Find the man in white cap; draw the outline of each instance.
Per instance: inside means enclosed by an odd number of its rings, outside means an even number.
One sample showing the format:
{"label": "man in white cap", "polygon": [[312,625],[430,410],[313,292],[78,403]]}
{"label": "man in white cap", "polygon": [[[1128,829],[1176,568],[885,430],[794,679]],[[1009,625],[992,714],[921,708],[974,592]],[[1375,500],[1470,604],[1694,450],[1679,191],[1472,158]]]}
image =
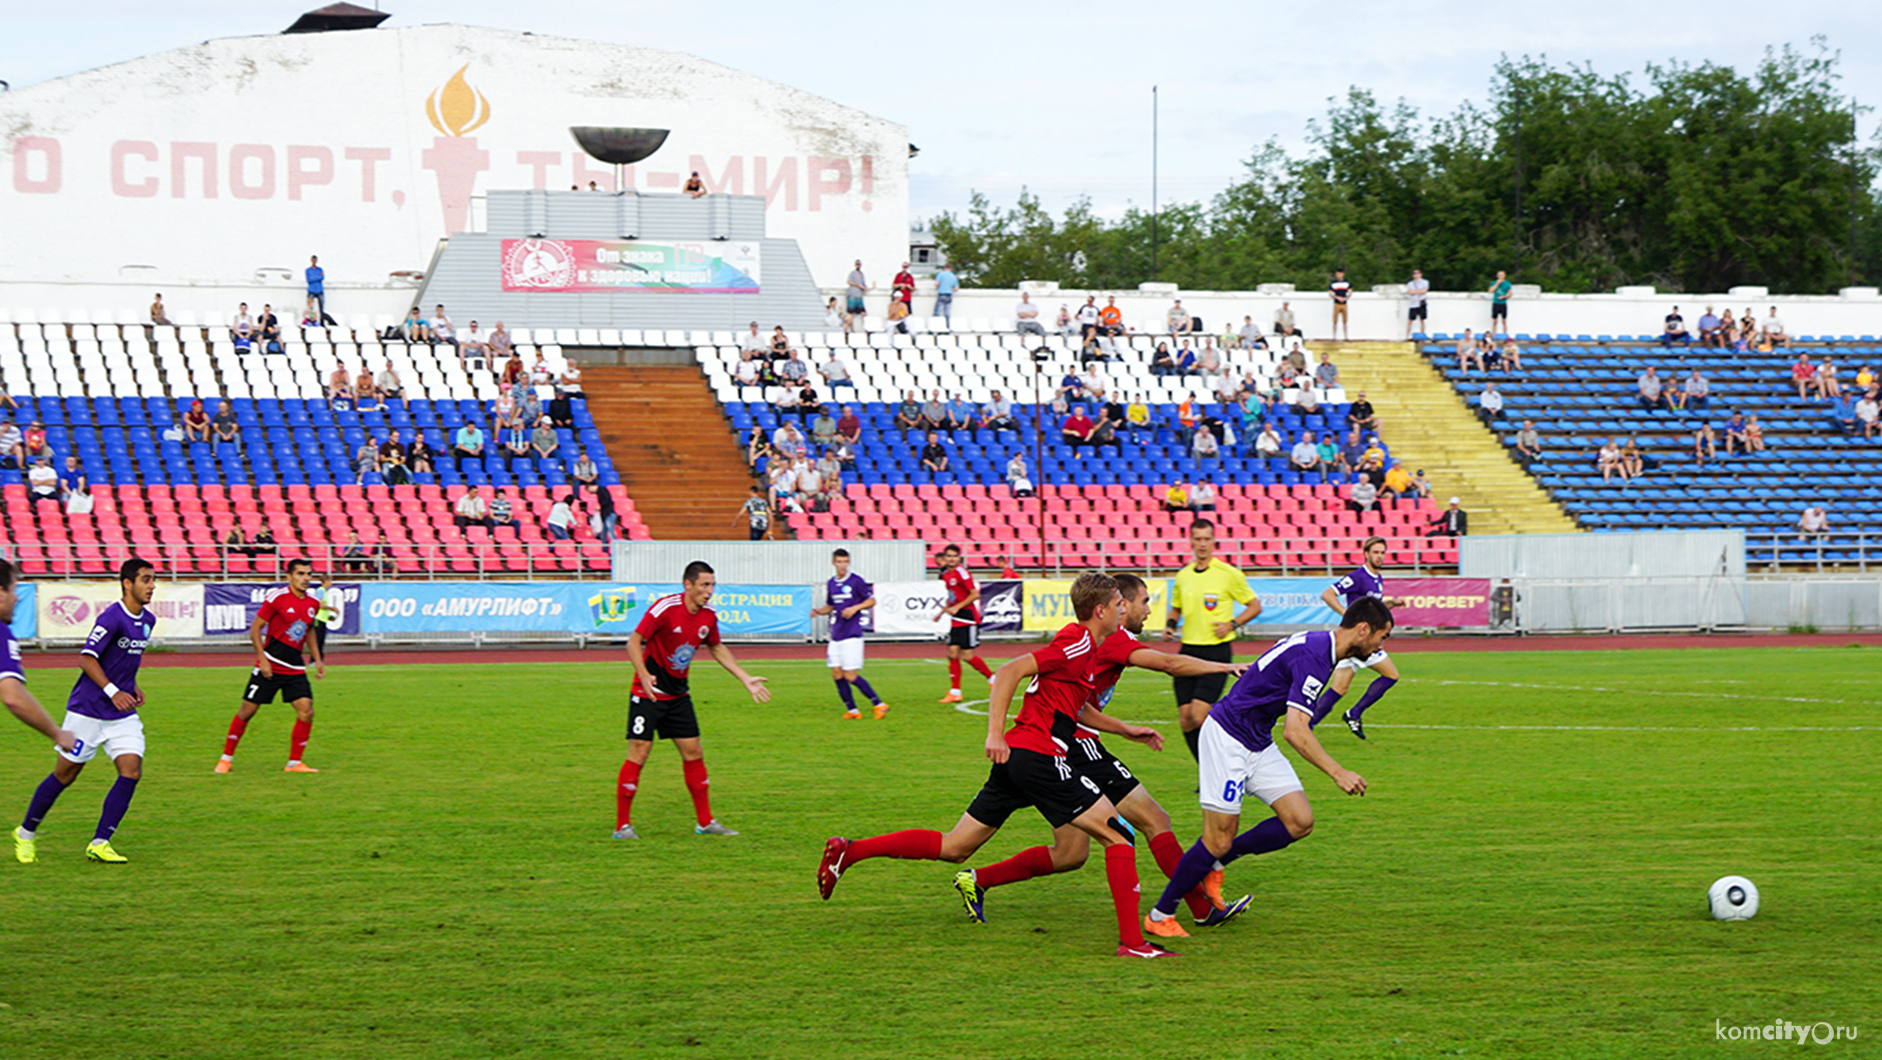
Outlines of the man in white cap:
{"label": "man in white cap", "polygon": [[1454,496],[1449,499],[1449,507],[1432,520],[1432,527],[1427,536],[1467,536],[1468,514],[1460,508],[1460,498]]}

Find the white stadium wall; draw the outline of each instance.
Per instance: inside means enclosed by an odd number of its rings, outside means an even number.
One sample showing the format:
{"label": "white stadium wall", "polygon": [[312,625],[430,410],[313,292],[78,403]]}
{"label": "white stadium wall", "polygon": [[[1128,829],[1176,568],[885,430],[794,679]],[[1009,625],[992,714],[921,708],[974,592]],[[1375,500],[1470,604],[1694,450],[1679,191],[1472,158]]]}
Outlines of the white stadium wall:
{"label": "white stadium wall", "polygon": [[332,293],[355,288],[375,312],[409,298],[411,287],[390,274],[427,269],[439,239],[475,225],[482,195],[491,189],[613,188],[614,168],[589,159],[567,130],[582,125],[666,128],[672,133],[658,153],[627,171],[623,187],[649,194],[676,193],[693,169],[715,190],[766,196],[768,234],[797,240],[819,284],[840,284],[855,257],[891,269],[908,255],[907,132],[902,126],[806,93],[680,53],[452,25],[233,38],[170,51],[0,94],[0,304],[81,308],[126,302],[140,310],[159,289],[173,309],[223,318],[234,308],[233,287],[254,303],[297,291],[309,254],[319,254]]}

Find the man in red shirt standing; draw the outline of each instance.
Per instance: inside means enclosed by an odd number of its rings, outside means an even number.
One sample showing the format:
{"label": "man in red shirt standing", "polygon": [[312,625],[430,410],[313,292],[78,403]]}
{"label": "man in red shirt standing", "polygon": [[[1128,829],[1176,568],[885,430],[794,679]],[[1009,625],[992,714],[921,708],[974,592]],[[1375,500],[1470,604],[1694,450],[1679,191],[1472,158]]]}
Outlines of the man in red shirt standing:
{"label": "man in red shirt standing", "polygon": [[905,307],[912,307],[912,297],[915,287],[915,279],[910,271],[908,263],[903,263],[900,270],[892,279],[892,298],[903,303]]}
{"label": "man in red shirt standing", "polygon": [[697,560],[685,567],[682,591],[654,600],[627,642],[634,673],[627,729],[628,753],[618,775],[616,839],[640,839],[630,822],[631,805],[655,736],[672,740],[681,757],[684,779],[696,809],[696,835],[732,836],[739,834],[717,821],[710,810],[707,772],[699,740],[699,729],[687,679],[692,659],[702,647],[744,686],[755,702],[768,702],[770,695],[764,678],[752,676],[739,666],[720,638],[715,612],[708,606],[717,582],[712,566]]}
{"label": "man in red shirt standing", "polygon": [[[1130,725],[1090,707],[1098,667],[1099,645],[1119,628],[1123,605],[1115,580],[1090,571],[1074,581],[1069,595],[1078,621],[1063,628],[1048,646],[1006,663],[995,678],[985,751],[992,764],[985,784],[951,832],[916,829],[856,840],[836,836],[827,840],[818,871],[819,894],[827,901],[843,872],[854,863],[876,857],[963,862],[989,840],[1015,811],[1035,807],[1055,830],[1071,825],[1104,844],[1107,877],[1119,933],[1118,956],[1157,958],[1174,954],[1145,940],[1137,914],[1139,899],[1134,847],[1109,822],[1117,810],[1094,781],[1073,771],[1065,756],[1077,722],[1161,748],[1161,737],[1155,730]],[[1026,689],[1019,717],[1011,731],[1003,731],[1012,696],[1023,684]]]}
{"label": "man in red shirt standing", "polygon": [[950,692],[938,701],[945,704],[962,702],[961,685],[961,652],[968,651],[968,663],[991,682],[994,675],[987,663],[978,654],[981,614],[979,606],[980,592],[974,579],[962,564],[962,554],[958,545],[946,545],[937,558],[943,584],[950,594],[950,600],[935,617],[950,616],[951,620],[948,642]]}
{"label": "man in red shirt standing", "polygon": [[312,690],[306,675],[310,659],[315,678],[324,678],[325,669],[316,638],[311,637],[319,604],[307,591],[312,577],[312,562],[297,558],[288,564],[288,586],[269,592],[251,625],[249,635],[256,652],[256,663],[225,740],[225,749],[213,771],[217,773],[230,773],[234,755],[249,722],[261,706],[272,702],[277,694],[291,705],[297,717],[291,732],[290,757],[284,771],[298,773],[320,772],[302,761],[314,717]]}

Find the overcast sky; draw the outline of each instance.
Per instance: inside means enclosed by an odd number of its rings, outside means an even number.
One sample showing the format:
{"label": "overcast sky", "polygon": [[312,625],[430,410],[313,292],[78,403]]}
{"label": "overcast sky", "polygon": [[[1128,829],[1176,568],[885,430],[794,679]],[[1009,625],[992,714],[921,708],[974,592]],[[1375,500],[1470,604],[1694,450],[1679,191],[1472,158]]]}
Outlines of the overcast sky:
{"label": "overcast sky", "polygon": [[[1027,186],[1055,210],[1085,194],[1108,216],[1150,201],[1151,85],[1159,85],[1161,201],[1205,199],[1236,177],[1253,147],[1273,137],[1298,150],[1306,124],[1352,84],[1371,89],[1384,103],[1403,97],[1428,116],[1448,113],[1465,99],[1483,99],[1498,56],[1543,55],[1558,63],[1592,61],[1601,72],[1639,71],[1649,62],[1711,60],[1748,70],[1771,44],[1809,49],[1818,34],[1842,55],[1844,86],[1859,99],[1882,103],[1882,6],[1821,0],[1688,0],[1475,4],[1370,3],[1130,2],[877,4],[677,3],[460,0],[383,0],[389,27],[454,22],[683,51],[806,90],[906,125],[922,156],[911,162],[911,211],[918,218],[962,208],[974,188],[1007,205]],[[69,5],[0,0],[0,77],[17,87],[216,37],[276,32],[324,0],[269,4],[243,0],[93,0],[75,17]],[[1867,114],[1862,130],[1872,136],[1878,119]]]}

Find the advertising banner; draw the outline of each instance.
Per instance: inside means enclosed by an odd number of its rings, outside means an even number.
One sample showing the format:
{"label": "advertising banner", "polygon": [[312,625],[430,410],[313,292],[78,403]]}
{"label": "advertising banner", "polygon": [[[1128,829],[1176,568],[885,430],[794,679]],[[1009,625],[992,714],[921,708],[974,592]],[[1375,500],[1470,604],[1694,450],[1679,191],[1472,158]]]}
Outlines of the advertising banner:
{"label": "advertising banner", "polygon": [[1325,577],[1301,578],[1258,577],[1249,579],[1250,586],[1262,603],[1263,611],[1249,626],[1275,625],[1288,626],[1312,625],[1329,626],[1336,625],[1340,617],[1321,599],[1321,594],[1336,579]]}
{"label": "advertising banner", "polygon": [[[285,587],[285,583],[230,583],[204,585],[203,636],[245,635],[268,592]],[[357,583],[336,583],[331,588],[340,595],[339,622],[328,629],[331,635],[352,635],[360,633],[359,606],[362,586]]]}
{"label": "advertising banner", "polygon": [[633,240],[503,239],[499,274],[504,292],[581,293],[642,290],[711,293],[759,293],[760,245],[755,241],[661,243]]}
{"label": "advertising banner", "polygon": [[30,582],[16,581],[16,590],[18,597],[10,626],[15,637],[22,640],[31,639],[36,636],[38,624],[36,606],[37,584]]}
{"label": "advertising banner", "polygon": [[[114,580],[106,582],[47,582],[37,586],[36,635],[43,638],[81,640],[88,636],[98,614],[121,598],[122,591],[119,583]],[[203,637],[203,586],[199,584],[159,582],[150,607],[158,620],[153,636],[154,642]],[[15,635],[21,635],[16,620]]]}
{"label": "advertising banner", "polygon": [[979,582],[982,594],[981,606],[983,619],[983,630],[987,632],[1018,632],[1023,629],[1024,611],[1024,582],[1020,580],[994,580]]}
{"label": "advertising banner", "polygon": [[949,602],[949,594],[939,581],[916,581],[912,582],[879,582],[873,586],[877,606],[872,610],[874,633],[893,636],[945,636],[952,623],[946,617],[936,621],[935,615]]}
{"label": "advertising banner", "polygon": [[1490,579],[1445,577],[1435,578],[1393,578],[1387,581],[1387,595],[1405,602],[1394,610],[1395,623],[1407,626],[1468,627],[1489,625]]}
{"label": "advertising banner", "polygon": [[[676,585],[601,583],[544,583],[438,582],[403,584],[372,583],[364,585],[357,611],[361,631],[370,634],[434,632],[546,632],[626,635],[632,632],[652,600],[678,589]],[[809,587],[720,585],[711,600],[723,634],[809,635],[813,592]]]}
{"label": "advertising banner", "polygon": [[[1026,579],[1023,592],[1023,630],[1054,632],[1076,619],[1070,598],[1071,579]],[[1147,579],[1150,596],[1150,614],[1144,627],[1146,632],[1163,630],[1167,619],[1170,583],[1165,579]]]}

